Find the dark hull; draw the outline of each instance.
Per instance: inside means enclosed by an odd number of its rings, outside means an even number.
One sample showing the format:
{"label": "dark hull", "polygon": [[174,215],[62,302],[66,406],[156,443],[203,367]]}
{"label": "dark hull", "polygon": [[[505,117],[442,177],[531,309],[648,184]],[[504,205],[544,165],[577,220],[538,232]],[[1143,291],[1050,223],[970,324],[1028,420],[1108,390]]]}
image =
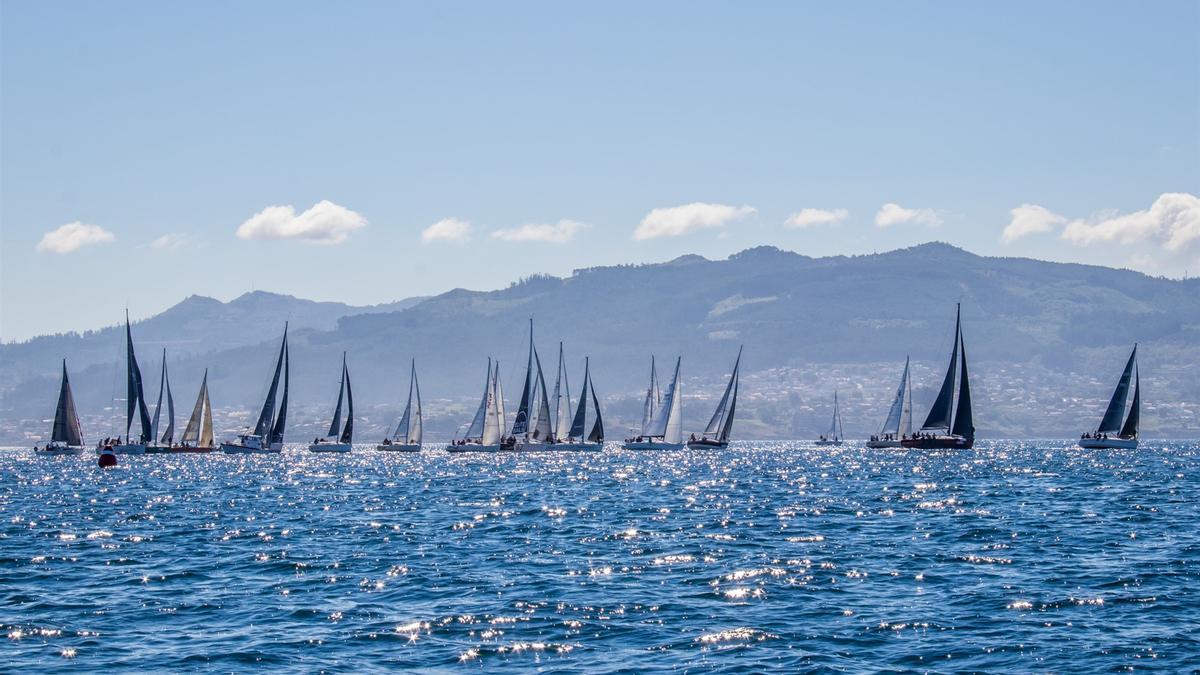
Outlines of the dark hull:
{"label": "dark hull", "polygon": [[217,448],[213,447],[173,446],[175,447],[155,446],[147,446],[146,450],[146,454],[201,454],[214,452]]}
{"label": "dark hull", "polygon": [[728,442],[724,442],[710,439],[699,439],[687,442],[687,447],[694,450],[703,449],[724,449],[728,447]]}
{"label": "dark hull", "polygon": [[905,448],[920,449],[969,449],[973,447],[974,439],[957,436],[939,436],[935,437],[931,437],[911,439],[905,439],[901,441],[901,447]]}

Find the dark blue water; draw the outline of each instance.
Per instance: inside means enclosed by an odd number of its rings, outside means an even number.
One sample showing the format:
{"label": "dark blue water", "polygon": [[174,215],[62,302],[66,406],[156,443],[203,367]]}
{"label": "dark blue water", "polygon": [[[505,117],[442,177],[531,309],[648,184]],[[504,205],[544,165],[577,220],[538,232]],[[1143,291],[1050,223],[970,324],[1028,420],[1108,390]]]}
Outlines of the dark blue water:
{"label": "dark blue water", "polygon": [[597,673],[662,668],[691,670],[1104,671],[1150,668],[1183,672],[1200,666],[1200,445],[1151,443],[1139,452],[1088,452],[1056,443],[986,443],[972,452],[913,452],[763,443],[713,453],[639,454],[612,449],[602,454],[523,456],[382,455],[315,456],[297,451],[278,457],[187,456],[128,458],[118,470],[99,470],[92,457],[35,459],[29,451],[0,451],[0,669],[25,673],[64,669],[247,670],[254,667],[342,671],[426,668]]}

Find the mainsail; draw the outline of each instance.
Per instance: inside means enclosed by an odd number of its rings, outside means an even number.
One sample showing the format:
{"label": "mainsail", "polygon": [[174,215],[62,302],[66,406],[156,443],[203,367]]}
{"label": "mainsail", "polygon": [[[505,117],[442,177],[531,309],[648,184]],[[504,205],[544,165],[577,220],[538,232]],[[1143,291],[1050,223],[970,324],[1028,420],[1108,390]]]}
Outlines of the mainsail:
{"label": "mainsail", "polygon": [[[200,389],[192,412],[181,438],[181,443],[190,446],[209,447],[212,443],[211,407],[209,403],[207,384],[207,370],[205,370]],[[202,441],[205,429],[207,432],[207,442]]]}
{"label": "mainsail", "polygon": [[274,428],[276,398],[287,344],[287,325],[285,322],[285,329],[279,352],[276,366],[268,392],[254,429],[254,434],[265,440]]}
{"label": "mainsail", "polygon": [[289,386],[290,358],[290,349],[287,343],[285,326],[284,353],[283,391],[278,410],[272,427],[269,441],[270,445],[283,443],[287,417]]}
{"label": "mainsail", "polygon": [[527,368],[519,406],[510,435],[514,437],[527,435],[528,431],[534,385],[533,374],[534,357],[533,334],[533,323],[530,319],[530,332]]}
{"label": "mainsail", "polygon": [[346,375],[345,352],[343,355],[343,366],[339,383],[338,397],[330,427],[326,435],[327,438],[338,438],[342,427],[341,419],[343,402],[345,393]]}
{"label": "mainsail", "polygon": [[129,432],[131,428],[135,411],[138,413],[141,426],[140,443],[144,444],[152,440],[151,425],[149,414],[144,400],[142,376],[136,358],[133,346],[130,324],[127,310],[126,315],[127,349],[127,418],[126,441],[130,443]]}
{"label": "mainsail", "polygon": [[579,401],[568,433],[565,440],[572,440],[584,437],[586,426],[588,406],[590,397],[594,420],[590,431],[587,435],[585,440],[590,443],[602,443],[604,438],[603,424],[598,401],[594,389],[594,384],[590,377],[590,359],[585,359],[585,372]]}
{"label": "mainsail", "polygon": [[682,394],[680,384],[680,373],[681,357],[678,357],[677,362],[672,380],[666,391],[656,416],[650,426],[647,436],[654,437],[661,437],[665,443],[677,444],[682,442],[681,405]]}
{"label": "mainsail", "polygon": [[835,390],[833,415],[830,428],[825,437],[832,440],[843,440],[842,418],[840,414],[840,410],[837,391]]}
{"label": "mainsail", "polygon": [[641,430],[643,436],[650,435],[650,429],[657,410],[661,402],[661,394],[656,376],[655,359],[652,354],[652,362],[650,374],[650,380],[644,403]]}
{"label": "mainsail", "polygon": [[552,440],[552,424],[544,377],[539,358],[535,350],[534,354],[537,372],[536,389],[540,394],[537,398],[538,412],[531,437],[536,440]]}
{"label": "mainsail", "polygon": [[[570,413],[571,404],[568,380],[564,360],[563,345],[560,341],[556,382],[553,398],[554,414],[554,424],[553,435],[556,440],[565,440],[569,435],[564,432],[569,431],[571,422]],[[586,398],[586,387],[582,392]]]}
{"label": "mainsail", "polygon": [[166,381],[166,351],[164,347],[162,358],[162,365],[160,377],[160,388],[152,419],[150,436],[152,441],[157,440],[162,402]]}
{"label": "mainsail", "polygon": [[901,434],[910,435],[912,431],[912,420],[909,360],[906,356],[906,362],[894,400],[881,430],[881,434],[897,436]]}
{"label": "mainsail", "polygon": [[64,358],[62,366],[62,377],[59,397],[52,429],[51,440],[71,446],[83,446],[83,440],[81,426],[77,413]]}
{"label": "mainsail", "polygon": [[960,344],[961,360],[961,374],[959,388],[958,400],[951,433],[960,437],[974,439],[973,417],[966,355],[965,340],[962,335],[960,327],[958,339]]}
{"label": "mainsail", "polygon": [[485,396],[485,416],[482,433],[481,443],[485,445],[493,445],[500,442],[505,420],[503,416],[499,380],[499,366],[498,361],[494,369],[489,368],[489,380],[487,392]]}
{"label": "mainsail", "polygon": [[492,367],[492,362],[489,357],[488,362],[487,374],[485,380],[485,388],[477,411],[471,423],[464,434],[464,439],[470,439],[481,438],[484,434],[486,421],[490,419],[488,412],[493,390]]}
{"label": "mainsail", "polygon": [[345,361],[345,355],[344,353],[343,366],[343,376],[345,384],[345,388],[347,404],[347,419],[340,438],[340,442],[346,444],[352,444],[354,417],[353,399],[352,392],[351,381]]}
{"label": "mainsail", "polygon": [[1133,401],[1124,425],[1121,430],[1119,437],[1125,439],[1132,439],[1137,438],[1139,429],[1140,417],[1140,367],[1135,373],[1135,383]]}
{"label": "mainsail", "polygon": [[594,389],[594,381],[588,378],[588,388],[592,400],[595,419],[591,430],[587,438],[587,442],[603,443],[604,438],[604,434],[602,417],[599,406],[599,402]]}
{"label": "mainsail", "polygon": [[921,430],[942,429],[947,430],[951,429],[953,398],[956,372],[958,361],[960,326],[960,309],[956,314],[956,325],[950,363],[937,397],[923,425]]}
{"label": "mainsail", "polygon": [[415,371],[415,359],[411,365],[410,386],[407,403],[393,436],[398,442],[409,444],[420,444],[422,435],[421,406],[419,388]]}
{"label": "mainsail", "polygon": [[743,350],[739,347],[739,352],[726,387],[713,415],[704,432],[704,436],[717,436],[719,440],[726,441],[732,425],[732,414],[736,404],[736,390],[739,377],[740,359]]}
{"label": "mainsail", "polygon": [[1107,434],[1117,433],[1122,427],[1122,418],[1124,414],[1130,384],[1134,369],[1137,350],[1136,344],[1127,362],[1096,433]]}

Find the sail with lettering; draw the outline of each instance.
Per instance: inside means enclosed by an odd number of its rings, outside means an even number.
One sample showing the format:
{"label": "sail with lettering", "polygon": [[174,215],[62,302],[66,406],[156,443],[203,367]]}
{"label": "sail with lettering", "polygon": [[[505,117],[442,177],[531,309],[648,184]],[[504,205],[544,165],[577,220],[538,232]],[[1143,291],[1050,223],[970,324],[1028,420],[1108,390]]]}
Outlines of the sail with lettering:
{"label": "sail with lettering", "polygon": [[534,374],[533,369],[534,361],[533,325],[531,318],[527,367],[518,410],[510,433],[512,437],[524,436],[528,433],[531,411],[533,403]]}
{"label": "sail with lettering", "polygon": [[72,447],[82,447],[84,444],[82,431],[64,359],[62,363],[62,375],[60,389],[51,436],[51,442]]}
{"label": "sail with lettering", "polygon": [[485,417],[481,441],[482,445],[494,445],[500,442],[505,422],[502,406],[502,397],[499,380],[499,363],[497,362],[493,372],[491,372],[486,401]]}

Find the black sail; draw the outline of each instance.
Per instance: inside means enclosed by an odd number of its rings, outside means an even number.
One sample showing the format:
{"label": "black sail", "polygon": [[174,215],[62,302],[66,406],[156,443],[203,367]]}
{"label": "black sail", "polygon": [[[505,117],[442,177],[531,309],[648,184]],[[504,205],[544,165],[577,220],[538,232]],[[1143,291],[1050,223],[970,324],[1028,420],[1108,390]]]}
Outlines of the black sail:
{"label": "black sail", "polygon": [[732,426],[736,410],[737,397],[739,385],[737,379],[738,370],[735,367],[735,377],[732,396],[724,423],[717,439],[721,442],[728,442],[731,434]]}
{"label": "black sail", "polygon": [[1098,433],[1116,433],[1121,427],[1121,422],[1124,415],[1128,392],[1136,358],[1137,346],[1135,345],[1112,396],[1100,425],[1097,430]]}
{"label": "black sail", "polygon": [[276,398],[287,342],[287,326],[285,323],[285,330],[272,380],[270,387],[254,429],[254,434],[265,439],[271,431],[273,423]]}
{"label": "black sail", "polygon": [[1135,374],[1135,381],[1133,401],[1124,425],[1120,432],[1120,437],[1124,439],[1133,439],[1138,437],[1139,426],[1140,422],[1140,372]]}
{"label": "black sail", "polygon": [[289,387],[290,355],[285,333],[284,349],[283,390],[278,412],[275,419],[271,432],[269,440],[270,444],[279,443],[283,442],[286,425],[287,415]]}
{"label": "black sail", "polygon": [[127,338],[127,420],[126,439],[129,443],[129,432],[131,428],[135,410],[139,415],[141,427],[140,442],[144,444],[151,440],[151,421],[144,399],[142,377],[133,347],[130,325],[127,314],[126,320]]}
{"label": "black sail", "polygon": [[922,427],[923,430],[938,429],[949,429],[951,425],[951,418],[955,381],[955,375],[958,358],[960,319],[956,312],[956,325],[954,342],[949,367],[938,395]]}
{"label": "black sail", "polygon": [[169,374],[166,367],[164,355],[164,363],[163,372],[167,396],[168,414],[168,422],[167,427],[160,440],[164,444],[169,445],[173,443],[174,437],[174,429],[175,413],[172,394],[169,381]]}
{"label": "black sail", "polygon": [[599,406],[599,402],[594,390],[594,381],[589,381],[588,385],[592,400],[595,419],[592,429],[587,438],[588,442],[602,443],[604,439],[604,435],[602,418]]}
{"label": "black sail", "polygon": [[589,359],[585,359],[585,372],[581,394],[575,414],[568,435],[569,438],[582,438],[584,433],[586,418],[587,401],[589,393],[590,375]]}
{"label": "black sail", "polygon": [[62,366],[62,381],[52,431],[51,440],[71,446],[82,446],[83,442],[81,428],[75,406],[64,359]]}
{"label": "black sail", "polygon": [[965,346],[965,340],[961,335],[961,328],[959,338],[961,357],[961,373],[958,402],[953,425],[952,434],[970,439],[974,438],[973,416]]}
{"label": "black sail", "polygon": [[346,386],[346,376],[345,353],[343,356],[343,369],[339,386],[339,392],[331,425],[326,435],[329,438],[337,438],[341,429],[341,418],[344,393]]}
{"label": "black sail", "polygon": [[343,369],[343,373],[345,381],[345,386],[347,405],[347,419],[339,441],[348,444],[352,443],[354,418],[353,401],[350,378],[344,361]]}
{"label": "black sail", "polygon": [[518,409],[511,432],[512,437],[525,434],[528,430],[528,424],[532,400],[534,354],[533,341],[533,325],[531,318],[530,327],[529,352],[526,375]]}

